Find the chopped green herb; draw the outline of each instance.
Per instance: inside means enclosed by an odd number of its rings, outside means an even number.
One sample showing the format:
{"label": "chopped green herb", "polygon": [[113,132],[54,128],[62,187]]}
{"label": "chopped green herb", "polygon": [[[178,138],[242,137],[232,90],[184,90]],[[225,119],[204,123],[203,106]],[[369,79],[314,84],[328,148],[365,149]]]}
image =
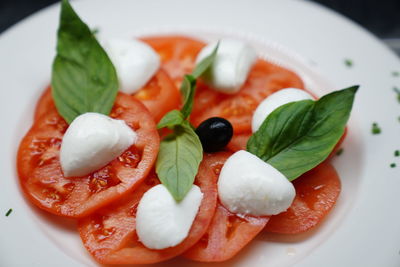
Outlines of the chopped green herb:
{"label": "chopped green herb", "polygon": [[345,59],[344,62],[345,65],[350,68],[351,67],[353,66],[353,61],[350,59]]}
{"label": "chopped green herb", "polygon": [[391,168],[395,168],[396,166],[396,164],[395,163],[391,163],[390,166]]}
{"label": "chopped green herb", "polygon": [[10,215],[13,210],[10,208],[5,215],[7,217]]}
{"label": "chopped green herb", "polygon": [[340,148],[336,153],[337,156],[339,156],[343,153],[344,149],[342,148]]}
{"label": "chopped green herb", "polygon": [[396,77],[400,76],[400,72],[398,71],[392,71],[392,76]]}
{"label": "chopped green herb", "polygon": [[99,33],[100,29],[97,27],[96,27],[91,30],[91,31],[93,35],[95,35]]}
{"label": "chopped green herb", "polygon": [[393,87],[394,92],[397,94],[397,99],[400,104],[400,89],[397,87]]}
{"label": "chopped green herb", "polygon": [[395,150],[394,155],[396,157],[400,156],[400,151],[399,150]]}
{"label": "chopped green herb", "polygon": [[378,124],[374,122],[372,125],[372,131],[371,129],[372,134],[377,135],[375,134],[379,134],[381,133],[381,129],[378,125]]}

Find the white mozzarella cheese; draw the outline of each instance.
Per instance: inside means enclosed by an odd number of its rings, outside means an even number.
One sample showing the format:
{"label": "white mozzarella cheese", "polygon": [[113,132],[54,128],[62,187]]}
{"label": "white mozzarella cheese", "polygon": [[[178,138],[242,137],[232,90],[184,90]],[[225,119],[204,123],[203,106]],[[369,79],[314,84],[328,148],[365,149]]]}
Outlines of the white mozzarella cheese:
{"label": "white mozzarella cheese", "polygon": [[120,85],[120,91],[125,93],[132,94],[136,92],[144,86],[154,75],[160,67],[160,59],[158,54],[147,44],[138,40],[112,39],[103,41],[103,46],[114,65],[116,69]]}
{"label": "white mozzarella cheese", "polygon": [[137,134],[122,120],[113,119],[105,115],[97,113],[85,113],[75,118],[68,128],[63,138],[60,151],[60,162],[65,177],[73,177],[86,175],[101,168],[117,157],[129,147],[137,141]]}
{"label": "white mozzarella cheese", "polygon": [[312,100],[314,99],[310,94],[303,90],[295,88],[286,88],[276,92],[272,94],[266,98],[259,104],[254,113],[252,119],[252,132],[256,132],[267,117],[272,112],[279,107],[285,104],[292,102],[311,99]]}
{"label": "white mozzarella cheese", "polygon": [[219,197],[223,205],[230,211],[237,214],[258,216],[271,215],[276,215],[286,210],[291,204],[295,196],[295,189],[291,182],[281,173],[273,167],[247,151],[242,150],[235,153],[228,158],[221,170],[218,182],[218,191]]}
{"label": "white mozzarella cheese", "polygon": [[[213,88],[222,92],[232,94],[238,92],[246,80],[250,70],[257,58],[256,53],[253,48],[244,42],[238,40],[228,39],[222,39],[220,42],[216,57],[210,70],[202,78]],[[208,45],[201,50],[197,57],[196,62],[198,63],[203,59],[212,53],[217,44],[216,42]]]}
{"label": "white mozzarella cheese", "polygon": [[198,186],[194,185],[182,201],[177,203],[164,185],[160,184],[152,188],[145,193],[139,203],[136,216],[136,228],[139,239],[145,246],[151,249],[163,249],[176,246],[180,243],[187,237],[200,206],[203,196],[203,194]]}

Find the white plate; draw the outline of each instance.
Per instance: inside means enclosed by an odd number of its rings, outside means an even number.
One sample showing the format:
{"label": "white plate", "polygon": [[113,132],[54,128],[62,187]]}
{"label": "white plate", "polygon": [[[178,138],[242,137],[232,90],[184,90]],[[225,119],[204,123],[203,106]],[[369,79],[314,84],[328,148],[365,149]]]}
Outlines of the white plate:
{"label": "white plate", "polygon": [[[129,1],[86,0],[73,2],[73,6],[91,27],[99,26],[102,36],[134,35],[167,32],[183,32],[206,39],[213,39],[228,35],[249,40],[265,56],[279,61],[298,71],[306,81],[309,88],[318,94],[355,84],[361,84],[351,117],[349,135],[344,145],[346,151],[334,161],[343,182],[343,191],[335,209],[320,227],[308,234],[286,238],[263,233],[233,260],[218,266],[364,266],[400,266],[400,215],[399,211],[400,195],[400,158],[394,157],[394,150],[400,149],[400,135],[399,106],[392,88],[400,85],[400,78],[392,75],[392,71],[400,71],[399,59],[373,36],[348,20],[314,4],[300,1],[223,0],[181,1],[177,0]],[[0,199],[0,266],[96,266],[81,244],[75,229],[75,223],[46,214],[33,207],[25,201],[19,189],[15,168],[16,149],[20,140],[31,124],[34,105],[40,93],[49,82],[52,59],[54,55],[55,34],[58,23],[59,6],[52,6],[25,20],[0,36],[0,62],[1,84],[0,97],[1,125],[0,136],[3,145],[0,151],[1,188]],[[382,128],[382,135],[371,135],[371,125],[377,121]],[[188,266],[190,262],[183,260],[173,260],[164,265]],[[347,57],[354,62],[353,68],[346,67],[344,61]],[[14,209],[9,217],[3,216],[10,207]],[[397,168],[388,167],[393,162],[399,164]]]}

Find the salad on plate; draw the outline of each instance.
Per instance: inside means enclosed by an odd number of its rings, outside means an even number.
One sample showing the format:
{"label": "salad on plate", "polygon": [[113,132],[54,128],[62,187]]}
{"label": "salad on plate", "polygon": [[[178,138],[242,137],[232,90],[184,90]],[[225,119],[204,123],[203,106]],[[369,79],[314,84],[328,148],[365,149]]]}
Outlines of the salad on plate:
{"label": "salad on plate", "polygon": [[262,231],[290,235],[301,233],[316,227],[333,208],[341,190],[340,179],[330,161],[346,135],[346,126],[358,86],[349,87],[320,97],[307,90],[301,78],[292,71],[260,58],[250,44],[241,40],[224,38],[208,43],[181,35],[144,36],[138,39],[98,39],[88,26],[81,20],[67,0],[63,0],[57,37],[57,54],[53,62],[51,85],[44,90],[35,108],[33,124],[20,143],[17,158],[17,168],[20,184],[25,197],[39,208],[57,216],[75,219],[83,245],[99,264],[148,264],[161,262],[178,256],[201,262],[221,262],[233,258]]}

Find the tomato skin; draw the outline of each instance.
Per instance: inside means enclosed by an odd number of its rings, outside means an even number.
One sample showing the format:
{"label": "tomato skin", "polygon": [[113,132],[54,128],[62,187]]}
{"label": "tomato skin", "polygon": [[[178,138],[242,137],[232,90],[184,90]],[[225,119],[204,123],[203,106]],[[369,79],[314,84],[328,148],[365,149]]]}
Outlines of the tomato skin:
{"label": "tomato skin", "polygon": [[195,62],[197,55],[200,51],[206,44],[198,40],[182,36],[177,35],[175,36],[160,36],[140,38],[145,42],[153,48],[160,56],[163,69],[167,72],[174,82],[177,88],[179,88],[184,75],[191,73],[195,66]]}
{"label": "tomato skin", "polygon": [[328,157],[328,160],[332,158],[332,157],[336,155],[336,154],[341,148],[342,144],[344,141],[347,135],[348,130],[347,127],[346,127],[343,134],[337,143],[332,151]]}
{"label": "tomato skin", "polygon": [[337,172],[331,164],[327,162],[323,162],[315,168],[293,181],[296,191],[296,196],[294,201],[287,211],[271,217],[270,221],[265,228],[265,231],[283,234],[295,234],[304,232],[314,227],[319,224],[334,206],[341,190],[341,184]]}
{"label": "tomato skin", "polygon": [[[181,104],[181,96],[180,92],[166,72],[160,69],[146,85],[133,95],[134,98],[141,101],[150,112],[156,123],[168,112],[174,109],[178,109]],[[51,93],[51,88],[50,86],[45,89],[36,105],[34,116],[34,120],[36,120],[41,116],[50,110],[56,108]]]}
{"label": "tomato skin", "polygon": [[36,105],[34,115],[34,119],[35,121],[40,117],[45,114],[50,110],[52,110],[56,109],[54,101],[51,94],[51,88],[49,85],[42,93]]}
{"label": "tomato skin", "polygon": [[230,95],[219,92],[200,82],[198,85],[195,97],[195,101],[191,117],[191,121],[197,127],[203,121],[211,117],[221,117],[229,120],[233,127],[235,134],[242,133],[251,132],[251,124],[252,116],[259,103],[271,94],[283,88],[293,87],[303,89],[304,85],[301,79],[294,73],[290,71],[263,60],[259,59],[252,68],[245,83],[238,93]]}
{"label": "tomato skin", "polygon": [[17,158],[17,168],[21,187],[30,201],[40,208],[57,215],[75,218],[86,216],[101,207],[119,198],[133,190],[143,181],[154,164],[159,149],[159,137],[153,119],[144,106],[140,102],[125,94],[119,93],[111,113],[111,117],[124,120],[138,135],[138,141],[124,152],[121,156],[111,162],[103,168],[84,177],[75,177],[67,178],[63,176],[59,159],[59,152],[62,138],[68,126],[55,109],[49,110],[38,118],[20,143]]}
{"label": "tomato skin", "polygon": [[205,236],[189,250],[183,254],[184,257],[195,261],[206,262],[221,262],[232,258],[244,248],[257,234],[263,230],[269,219],[269,217],[258,217],[246,216],[240,217],[230,212],[223,206],[219,203],[211,224]]}
{"label": "tomato skin", "polygon": [[[214,214],[217,200],[217,191],[216,182],[221,166],[220,159],[224,159],[230,154],[223,152],[213,154],[205,154],[199,168],[199,172],[194,183],[200,187],[203,194],[203,198],[197,215],[190,230],[188,237],[181,243],[174,247],[160,250],[154,250],[146,248],[143,244],[138,241],[137,235],[135,229],[135,220],[136,208],[143,194],[152,186],[159,183],[156,176],[153,172],[140,187],[130,196],[126,197],[120,201],[98,211],[94,214],[78,221],[78,227],[83,243],[87,249],[97,261],[103,264],[149,264],[163,261],[179,255],[194,245],[205,233],[209,225]],[[105,224],[108,228],[104,229]]]}

